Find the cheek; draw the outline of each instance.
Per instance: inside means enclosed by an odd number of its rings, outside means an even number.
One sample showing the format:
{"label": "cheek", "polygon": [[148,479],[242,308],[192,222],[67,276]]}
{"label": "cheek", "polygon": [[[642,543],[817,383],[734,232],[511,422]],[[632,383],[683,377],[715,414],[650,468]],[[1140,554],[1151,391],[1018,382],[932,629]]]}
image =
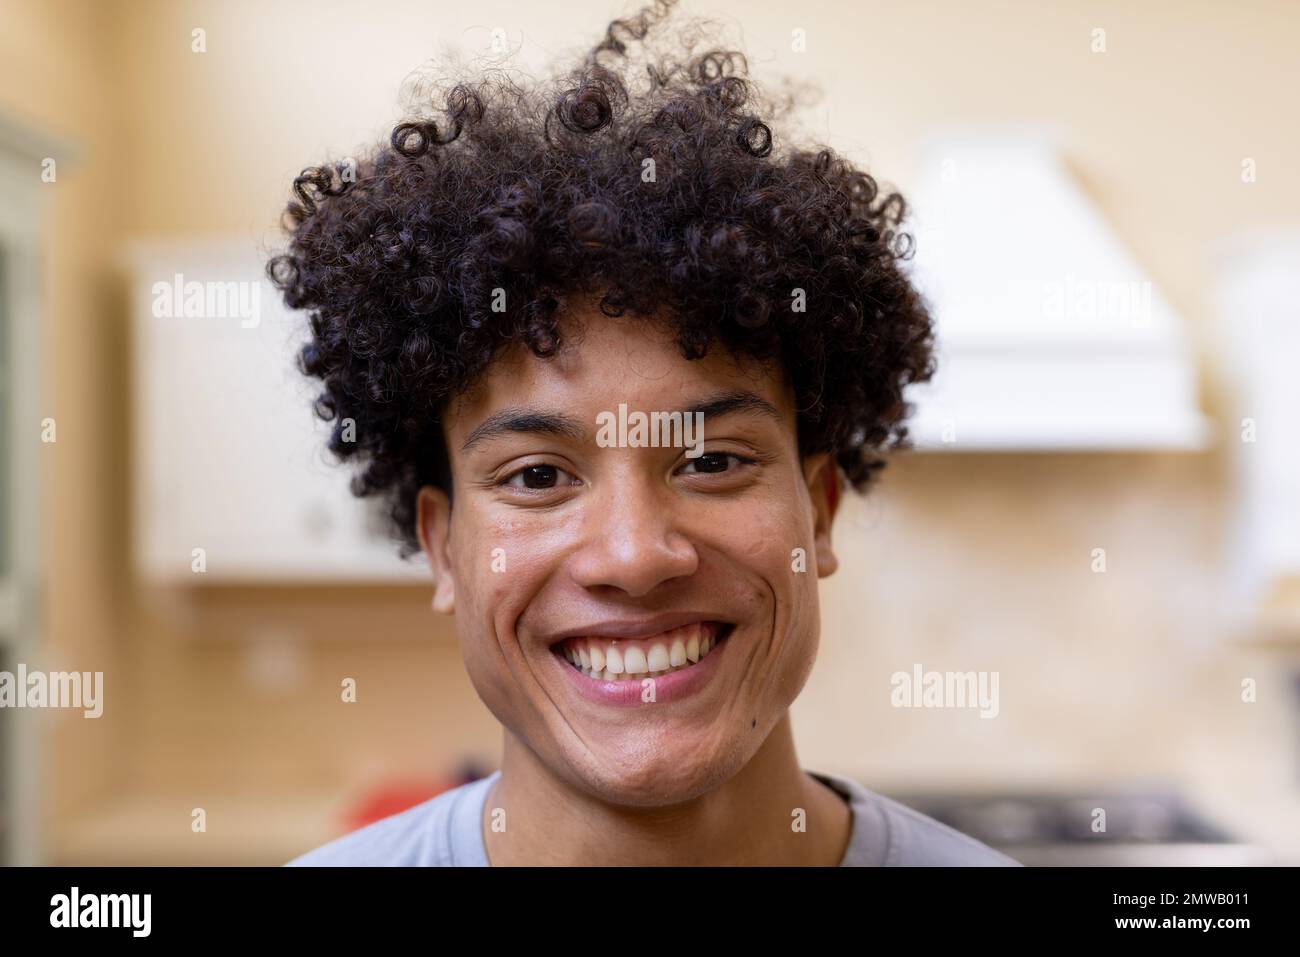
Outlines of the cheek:
{"label": "cheek", "polygon": [[514,625],[533,592],[537,551],[532,537],[518,521],[465,511],[453,531],[453,563],[455,567],[456,595],[455,625],[464,663],[472,684],[500,721],[518,723],[521,719],[511,706],[521,654]]}
{"label": "cheek", "polygon": [[813,551],[812,526],[804,521],[803,510],[797,505],[792,509],[788,503],[772,503],[761,508],[750,504],[715,516],[713,520],[715,539],[727,554],[733,555],[769,583],[778,594],[788,592],[793,580],[799,577],[795,569],[801,564],[811,564]]}
{"label": "cheek", "polygon": [[771,651],[782,668],[804,669],[816,648],[819,619],[819,599],[813,524],[803,497],[795,490],[790,493],[795,507],[786,502],[776,503],[765,509],[751,509],[725,524],[729,551],[754,579],[755,586],[764,590],[760,600],[771,609],[774,641]]}
{"label": "cheek", "polygon": [[457,575],[457,617],[465,617],[464,625],[481,640],[514,633],[512,625],[544,582],[550,557],[561,537],[554,527],[519,516],[497,516],[485,513],[464,513],[461,526],[455,529],[454,561]]}

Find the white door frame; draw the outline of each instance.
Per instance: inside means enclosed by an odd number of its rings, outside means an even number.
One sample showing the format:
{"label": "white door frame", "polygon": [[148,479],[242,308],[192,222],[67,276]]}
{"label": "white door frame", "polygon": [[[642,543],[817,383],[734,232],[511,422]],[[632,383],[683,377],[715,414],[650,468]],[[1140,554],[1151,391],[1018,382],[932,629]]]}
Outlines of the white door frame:
{"label": "white door frame", "polygon": [[[0,237],[4,274],[0,289],[7,318],[9,367],[0,373],[8,377],[6,393],[12,399],[0,411],[7,419],[10,501],[0,503],[7,544],[9,570],[0,577],[0,634],[12,663],[29,662],[38,654],[44,582],[41,421],[55,412],[43,407],[44,351],[43,255],[47,198],[71,163],[73,150],[66,144],[22,127],[0,114]],[[0,769],[0,784],[11,813],[12,832],[6,864],[27,865],[43,862],[40,787],[44,768],[31,713],[17,710],[4,722],[6,766]],[[56,182],[47,183],[42,180],[42,164],[47,157],[55,159]]]}

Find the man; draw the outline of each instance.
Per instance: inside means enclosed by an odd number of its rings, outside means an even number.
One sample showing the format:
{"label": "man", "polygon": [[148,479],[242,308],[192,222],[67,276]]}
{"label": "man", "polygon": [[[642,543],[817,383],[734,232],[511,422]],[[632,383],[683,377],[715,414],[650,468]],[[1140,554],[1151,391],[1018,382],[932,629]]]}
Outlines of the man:
{"label": "man", "polygon": [[470,680],[505,730],[501,770],[299,857],[292,864],[490,865],[860,865],[1015,864],[986,846],[845,779],[800,768],[788,709],[810,676],[820,635],[817,582],[837,569],[830,536],[843,474],[860,491],[882,464],[876,453],[904,437],[902,387],[932,374],[930,317],[899,268],[902,201],[829,151],[775,150],[771,128],[748,109],[758,97],[731,51],[649,63],[642,89],[614,71],[667,12],[665,4],[613,25],[583,65],[549,89],[490,79],[449,89],[444,117],[407,122],[349,178],[323,168],[304,172],[289,208],[290,248],[269,267],[291,306],[311,311],[313,339],[303,351],[303,368],[325,384],[318,410],[335,424],[333,451],[363,463],[356,491],[388,495],[397,532],[427,555],[435,577],[434,609],[453,616]]}

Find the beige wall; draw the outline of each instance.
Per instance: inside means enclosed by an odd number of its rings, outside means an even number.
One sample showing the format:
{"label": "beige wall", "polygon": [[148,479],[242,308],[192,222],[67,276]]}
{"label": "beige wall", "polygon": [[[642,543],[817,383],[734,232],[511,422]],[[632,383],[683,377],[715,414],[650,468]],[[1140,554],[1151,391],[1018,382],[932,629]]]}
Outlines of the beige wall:
{"label": "beige wall", "polygon": [[[202,794],[211,789],[341,788],[383,771],[431,769],[471,753],[495,756],[497,731],[463,676],[449,628],[427,614],[425,594],[354,589],[317,619],[305,618],[303,594],[142,596],[123,604],[125,391],[120,294],[107,282],[114,243],[124,236],[236,232],[270,239],[292,175],[303,166],[347,154],[391,128],[402,77],[448,43],[485,45],[491,24],[526,42],[525,65],[588,42],[615,6],[590,0],[555,5],[514,3],[144,2],[116,4],[3,0],[8,21],[0,39],[0,106],[82,141],[85,159],[58,187],[51,254],[51,401],[60,416],[60,443],[50,462],[50,637],[85,654],[120,654],[118,736],[78,729],[58,755],[55,793],[71,801],[110,783]],[[825,586],[823,657],[795,715],[804,765],[853,773],[874,784],[924,782],[951,786],[1165,775],[1210,787],[1284,789],[1295,768],[1281,658],[1229,645],[1219,611],[1230,488],[1220,456],[919,456],[897,464],[873,500],[848,503],[836,536],[843,566]],[[907,186],[919,157],[919,137],[934,124],[1046,120],[1065,130],[1072,164],[1119,232],[1198,331],[1212,316],[1213,243],[1232,229],[1300,218],[1300,126],[1290,121],[1300,9],[1290,4],[1145,3],[1025,4],[892,3],[764,3],[693,3],[690,9],[740,23],[759,80],[781,71],[819,82],[827,96],[807,113],[808,126],[888,180]],[[888,674],[917,662],[936,669],[1001,670],[1003,719],[983,722],[964,712],[903,712],[887,707]],[[335,690],[340,674],[359,676],[362,706],[343,714]],[[1261,680],[1261,707],[1243,709],[1236,691],[1244,675]],[[266,662],[257,651],[287,632],[294,652]],[[1106,576],[1089,572],[1089,551],[1102,546],[1112,557]],[[1089,53],[1091,28],[1107,30],[1108,53]],[[1242,158],[1258,160],[1258,183],[1240,183]],[[807,30],[808,53],[789,52],[790,30]],[[209,53],[189,52],[193,27],[205,28]],[[1207,365],[1212,413],[1218,406],[1213,359]]]}

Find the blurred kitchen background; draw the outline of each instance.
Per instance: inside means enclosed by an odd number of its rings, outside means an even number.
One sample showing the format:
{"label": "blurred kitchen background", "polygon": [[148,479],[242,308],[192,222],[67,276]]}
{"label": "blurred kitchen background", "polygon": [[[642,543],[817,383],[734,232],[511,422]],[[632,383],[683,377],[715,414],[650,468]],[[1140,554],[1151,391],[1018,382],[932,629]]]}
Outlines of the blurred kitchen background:
{"label": "blurred kitchen background", "polygon": [[[841,569],[824,584],[821,659],[794,712],[803,766],[847,775],[954,823],[1029,863],[1300,863],[1300,131],[1293,100],[1300,83],[1300,7],[1286,2],[809,2],[693,0],[686,9],[738,28],[760,83],[791,75],[825,91],[803,114],[807,135],[831,143],[914,201],[917,277],[937,308],[944,362],[933,386],[917,393],[916,452],[898,458],[870,498],[846,500],[834,532]],[[432,614],[424,569],[396,561],[370,506],[348,498],[346,473],[328,463],[290,352],[303,327],[258,280],[294,175],[305,166],[346,157],[389,133],[407,74],[448,50],[472,60],[504,41],[523,70],[589,45],[621,6],[602,0],[531,3],[0,0],[0,669],[104,671],[104,716],[90,721],[76,711],[0,710],[0,852],[5,862],[71,864],[280,863],[342,832],[496,767],[501,732],[464,675],[450,622]],[[916,667],[999,673],[999,714],[891,707],[890,675]],[[254,290],[259,320],[155,316],[153,286],[177,276]],[[344,679],[356,679],[356,702],[340,700]]]}

